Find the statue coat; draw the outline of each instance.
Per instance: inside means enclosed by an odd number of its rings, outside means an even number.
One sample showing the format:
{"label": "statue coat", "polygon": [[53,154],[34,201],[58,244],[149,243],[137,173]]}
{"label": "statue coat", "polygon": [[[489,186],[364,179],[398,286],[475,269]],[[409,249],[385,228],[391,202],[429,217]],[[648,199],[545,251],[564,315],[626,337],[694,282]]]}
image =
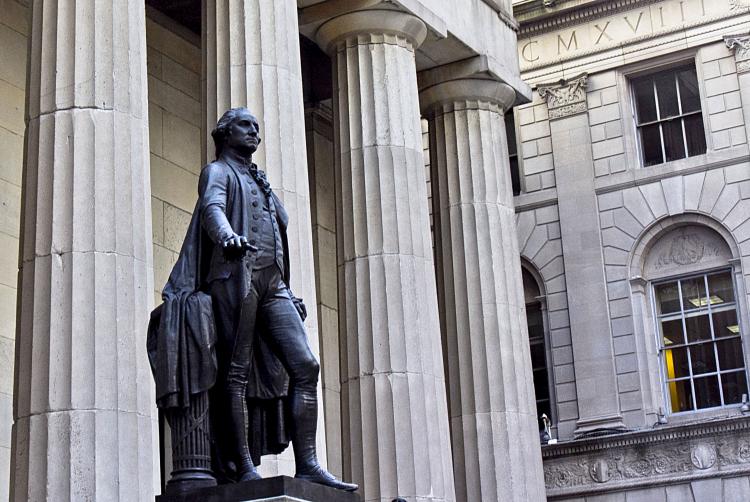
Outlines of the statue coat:
{"label": "statue coat", "polygon": [[[242,181],[241,164],[223,157],[202,168],[199,184],[199,197],[180,254],[162,294],[163,303],[152,312],[147,343],[149,357],[156,384],[157,406],[162,409],[187,406],[191,395],[211,390],[225,375],[237,332],[222,332],[221,326],[234,326],[238,329],[254,329],[249,324],[255,325],[254,342],[254,355],[247,388],[250,444],[254,459],[258,463],[262,454],[279,453],[289,445],[285,422],[289,377],[278,359],[270,349],[260,332],[262,324],[254,322],[241,322],[242,299],[246,298],[256,256],[251,251],[240,258],[226,257],[222,244],[233,232],[252,239],[251,224],[250,186]],[[277,196],[270,191],[268,205],[277,224],[283,246],[283,267],[285,284],[289,285],[289,256],[286,232],[289,218]],[[225,281],[222,289],[230,291],[234,305],[219,307],[209,293],[212,281]]]}

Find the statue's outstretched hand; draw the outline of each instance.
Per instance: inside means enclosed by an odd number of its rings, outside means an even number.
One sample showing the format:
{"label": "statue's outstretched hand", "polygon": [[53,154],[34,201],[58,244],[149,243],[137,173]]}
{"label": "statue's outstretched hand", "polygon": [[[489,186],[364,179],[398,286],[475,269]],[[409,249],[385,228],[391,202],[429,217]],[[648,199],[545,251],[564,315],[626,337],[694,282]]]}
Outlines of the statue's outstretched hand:
{"label": "statue's outstretched hand", "polygon": [[226,256],[235,259],[242,257],[247,251],[255,252],[259,249],[257,247],[249,243],[246,237],[238,234],[233,234],[222,243],[224,250]]}

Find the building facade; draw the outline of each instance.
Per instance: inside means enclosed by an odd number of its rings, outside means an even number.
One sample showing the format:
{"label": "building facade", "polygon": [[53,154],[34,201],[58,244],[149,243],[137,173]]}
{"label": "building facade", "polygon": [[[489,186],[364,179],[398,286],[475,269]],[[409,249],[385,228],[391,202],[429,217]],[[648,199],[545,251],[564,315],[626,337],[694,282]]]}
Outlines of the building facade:
{"label": "building facade", "polygon": [[515,108],[517,163],[515,208],[530,311],[541,310],[542,323],[529,318],[529,333],[536,324],[547,350],[535,366],[547,368],[535,380],[539,400],[549,399],[554,443],[542,447],[548,500],[665,501],[742,500],[750,498],[747,391],[748,274],[750,246],[750,166],[748,155],[748,54],[749,4],[745,1],[677,1],[550,2],[524,1],[514,4],[519,25],[518,50],[522,78],[534,88],[532,102]]}
{"label": "building facade", "polygon": [[[750,4],[739,0],[587,0],[346,0],[180,0],[49,2],[38,0],[0,0],[0,245],[0,443],[0,500],[151,500],[169,471],[169,443],[161,439],[145,348],[145,326],[180,249],[195,201],[200,167],[213,158],[209,132],[224,109],[246,105],[258,115],[264,142],[256,157],[291,215],[292,288],[312,307],[306,325],[322,367],[319,448],[331,472],[360,483],[365,500],[455,501],[745,501],[750,493],[750,421],[744,413],[750,333]],[[263,459],[263,475],[293,474],[292,452]],[[549,418],[550,442],[540,447],[539,414]]]}

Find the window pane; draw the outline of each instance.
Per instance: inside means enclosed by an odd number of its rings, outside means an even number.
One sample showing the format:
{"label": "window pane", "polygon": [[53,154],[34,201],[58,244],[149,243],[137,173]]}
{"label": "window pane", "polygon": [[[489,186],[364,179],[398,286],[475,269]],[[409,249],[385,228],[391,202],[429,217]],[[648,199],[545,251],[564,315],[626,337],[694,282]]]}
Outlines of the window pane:
{"label": "window pane", "polygon": [[707,312],[699,315],[686,316],[685,325],[688,343],[712,339],[711,338],[711,333],[709,320]]}
{"label": "window pane", "polygon": [[680,310],[680,306],[678,286],[677,282],[671,282],[658,285],[655,288],[657,298],[657,302],[659,310],[659,314],[667,314],[681,311]]}
{"label": "window pane", "polygon": [[692,392],[689,380],[681,380],[683,381],[671,382],[668,385],[671,407],[673,413],[684,411],[689,411],[693,410],[693,405]]}
{"label": "window pane", "polygon": [[690,351],[693,374],[696,375],[707,373],[716,372],[716,361],[713,347],[713,343],[707,343],[705,344],[695,345],[690,347]]}
{"label": "window pane", "polygon": [[720,370],[726,370],[742,368],[744,367],[744,357],[742,345],[740,338],[732,338],[734,339],[721,340],[716,343],[719,361]]}
{"label": "window pane", "polygon": [[664,161],[661,141],[660,128],[658,124],[653,124],[653,125],[642,127],[641,130],[642,145],[644,158],[644,166],[649,166],[663,163]]}
{"label": "window pane", "polygon": [[515,130],[515,123],[513,111],[511,110],[505,114],[505,119],[506,137],[508,146],[509,154],[514,156],[517,152],[517,148]]}
{"label": "window pane", "polygon": [[695,378],[694,383],[696,404],[698,409],[722,406],[718,380],[717,376],[706,376],[708,377]]}
{"label": "window pane", "polygon": [[706,153],[706,141],[704,129],[703,118],[701,114],[695,114],[684,118],[685,132],[687,142],[688,154],[689,156],[700,155]]}
{"label": "window pane", "polygon": [[510,157],[510,171],[511,177],[512,191],[513,195],[519,195],[521,191],[520,177],[519,164],[518,156]]}
{"label": "window pane", "polygon": [[735,309],[712,313],[713,322],[714,336],[717,338],[735,336],[740,334],[736,311]]}
{"label": "window pane", "polygon": [[691,67],[678,72],[677,76],[679,84],[682,114],[700,110],[701,108],[700,97],[696,72],[695,68]]}
{"label": "window pane", "polygon": [[721,375],[724,404],[736,404],[742,402],[742,395],[748,392],[747,389],[747,384],[745,371],[741,371],[722,375]]}
{"label": "window pane", "polygon": [[671,345],[680,345],[685,343],[683,332],[682,318],[671,320],[661,322],[662,327],[663,341],[664,346],[667,347]]}
{"label": "window pane", "polygon": [[708,276],[709,295],[711,299],[712,306],[716,304],[734,302],[734,293],[731,273],[727,272],[726,273],[716,274]]}
{"label": "window pane", "polygon": [[683,306],[685,310],[693,309],[707,306],[704,276],[695,278],[681,281],[683,300]]}
{"label": "window pane", "polygon": [[666,161],[672,161],[681,159],[686,157],[685,146],[682,128],[682,120],[673,120],[663,123],[662,124],[662,128],[665,147]]}
{"label": "window pane", "polygon": [[675,349],[669,349],[664,351],[667,374],[667,378],[671,380],[672,379],[686,377],[690,376],[687,355],[687,348],[677,348]]}
{"label": "window pane", "polygon": [[545,399],[549,399],[549,390],[548,379],[547,375],[546,368],[541,369],[533,371],[533,378],[534,382],[535,394],[537,400]]}
{"label": "window pane", "polygon": [[530,345],[532,365],[533,369],[540,368],[546,368],[546,360],[544,347],[544,343],[533,343]]}
{"label": "window pane", "polygon": [[663,119],[679,115],[679,110],[677,94],[677,87],[674,72],[666,72],[655,76],[655,81],[660,114],[658,118]]}
{"label": "window pane", "polygon": [[653,121],[657,119],[656,106],[653,87],[653,81],[649,78],[634,81],[633,86],[636,104],[637,117],[638,123],[644,123]]}

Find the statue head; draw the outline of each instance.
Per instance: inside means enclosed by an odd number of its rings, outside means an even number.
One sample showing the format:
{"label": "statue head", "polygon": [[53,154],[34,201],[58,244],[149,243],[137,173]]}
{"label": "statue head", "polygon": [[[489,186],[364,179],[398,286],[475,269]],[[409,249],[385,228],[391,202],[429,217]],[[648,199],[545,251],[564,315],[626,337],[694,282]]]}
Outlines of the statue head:
{"label": "statue head", "polygon": [[232,149],[244,156],[249,157],[256,151],[261,141],[259,134],[259,125],[256,117],[246,108],[242,107],[230,109],[224,113],[217,123],[216,127],[211,134],[215,144],[217,160],[225,149]]}

